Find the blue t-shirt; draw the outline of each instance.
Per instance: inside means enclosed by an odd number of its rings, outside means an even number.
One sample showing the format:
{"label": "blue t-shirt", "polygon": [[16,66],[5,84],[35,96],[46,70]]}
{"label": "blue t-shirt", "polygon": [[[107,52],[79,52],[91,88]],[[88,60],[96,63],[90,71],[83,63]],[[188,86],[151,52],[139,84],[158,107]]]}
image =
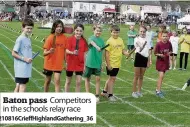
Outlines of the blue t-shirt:
{"label": "blue t-shirt", "polygon": [[[17,39],[15,44],[13,50],[19,54],[19,56],[22,56],[28,58],[32,58],[32,51],[31,42],[30,38],[25,37],[27,36],[21,35],[17,38]],[[19,59],[14,58],[14,67],[15,77],[20,78],[27,78],[31,77],[32,65],[31,63],[27,63]]]}
{"label": "blue t-shirt", "polygon": [[158,35],[154,32],[152,31],[146,31],[146,36],[148,45],[151,47],[153,47],[153,38]]}

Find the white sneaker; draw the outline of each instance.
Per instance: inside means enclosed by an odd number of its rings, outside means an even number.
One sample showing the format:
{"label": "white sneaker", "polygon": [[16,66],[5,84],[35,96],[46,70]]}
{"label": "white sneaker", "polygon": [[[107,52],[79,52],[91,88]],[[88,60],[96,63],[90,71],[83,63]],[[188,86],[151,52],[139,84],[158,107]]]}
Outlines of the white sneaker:
{"label": "white sneaker", "polygon": [[100,101],[99,97],[96,97],[96,103],[99,103]]}
{"label": "white sneaker", "polygon": [[140,92],[135,93],[139,96],[137,97],[143,97],[143,94]]}
{"label": "white sneaker", "polygon": [[132,97],[137,98],[138,98],[138,96],[137,92],[133,92],[132,95]]}
{"label": "white sneaker", "polygon": [[168,69],[171,70],[173,68],[171,67]]}
{"label": "white sneaker", "polygon": [[109,101],[113,102],[117,101],[115,97],[113,96],[109,97],[109,99],[108,97]]}
{"label": "white sneaker", "polygon": [[174,70],[176,70],[175,66],[173,69]]}

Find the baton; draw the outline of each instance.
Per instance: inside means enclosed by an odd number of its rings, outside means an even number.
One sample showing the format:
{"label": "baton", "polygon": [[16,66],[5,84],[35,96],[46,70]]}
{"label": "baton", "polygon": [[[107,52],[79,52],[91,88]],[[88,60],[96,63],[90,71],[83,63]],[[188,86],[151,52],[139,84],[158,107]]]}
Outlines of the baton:
{"label": "baton", "polygon": [[105,45],[105,46],[100,49],[103,50],[109,46],[109,44]]}
{"label": "baton", "polygon": [[39,51],[33,55],[32,58],[33,59],[37,56],[39,55],[40,51]]}

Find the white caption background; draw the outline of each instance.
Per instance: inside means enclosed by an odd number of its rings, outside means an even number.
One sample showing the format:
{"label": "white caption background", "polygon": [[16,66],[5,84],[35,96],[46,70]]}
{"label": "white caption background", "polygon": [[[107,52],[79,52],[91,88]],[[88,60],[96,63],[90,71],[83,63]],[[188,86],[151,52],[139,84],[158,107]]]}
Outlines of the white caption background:
{"label": "white caption background", "polygon": [[2,124],[19,123],[96,123],[96,99],[94,95],[90,93],[0,93],[0,103],[1,101],[0,107],[1,111],[0,115],[0,123]]}

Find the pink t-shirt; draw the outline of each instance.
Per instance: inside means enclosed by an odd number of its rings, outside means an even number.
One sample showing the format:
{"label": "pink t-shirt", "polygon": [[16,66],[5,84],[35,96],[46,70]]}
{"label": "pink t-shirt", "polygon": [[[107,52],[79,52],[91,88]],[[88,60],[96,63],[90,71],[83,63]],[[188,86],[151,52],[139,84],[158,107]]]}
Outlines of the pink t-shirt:
{"label": "pink t-shirt", "polygon": [[166,43],[164,43],[161,41],[156,44],[154,54],[163,54],[166,56],[162,58],[162,57],[157,56],[156,65],[156,70],[164,72],[169,69],[169,52],[172,52],[172,46],[170,42],[169,41]]}

